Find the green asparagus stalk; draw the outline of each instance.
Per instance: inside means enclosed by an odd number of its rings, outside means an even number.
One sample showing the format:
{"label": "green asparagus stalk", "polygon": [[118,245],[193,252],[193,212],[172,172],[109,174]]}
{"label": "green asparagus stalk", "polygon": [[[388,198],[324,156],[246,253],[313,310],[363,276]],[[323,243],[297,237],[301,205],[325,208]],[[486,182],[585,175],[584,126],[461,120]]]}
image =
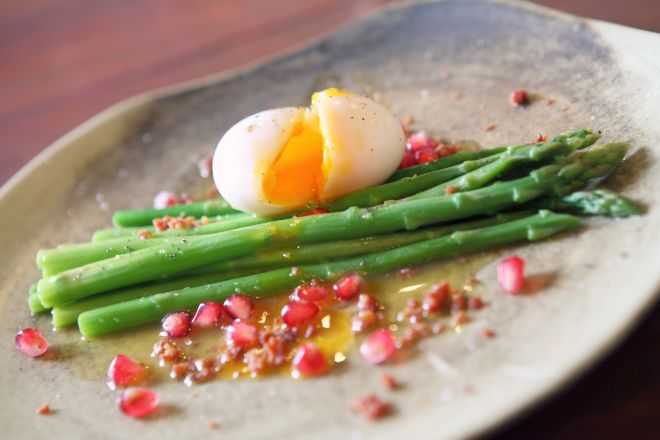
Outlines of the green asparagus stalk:
{"label": "green asparagus stalk", "polygon": [[343,212],[276,221],[260,225],[204,236],[197,240],[173,239],[165,246],[140,250],[66,271],[39,281],[39,295],[43,304],[48,307],[78,300],[101,292],[170,276],[202,266],[247,255],[271,245],[302,244],[383,234],[403,229],[412,230],[426,225],[444,223],[474,216],[493,213],[534,199],[544,195],[563,195],[583,187],[591,181],[605,176],[621,162],[627,147],[626,143],[601,144],[588,150],[574,153],[561,165],[550,165],[534,171],[528,177],[498,183],[473,191],[425,199],[399,202],[366,209],[351,208]]}
{"label": "green asparagus stalk", "polygon": [[498,225],[472,230],[456,232],[451,235],[424,241],[365,256],[321,264],[301,266],[296,272],[289,268],[279,269],[239,278],[201,287],[186,288],[120,303],[84,312],[78,317],[78,325],[82,334],[87,337],[100,335],[160,320],[167,313],[178,310],[191,310],[203,301],[222,301],[231,294],[239,292],[254,296],[267,296],[295,286],[302,282],[314,279],[330,281],[347,272],[357,271],[367,275],[389,271],[405,265],[417,265],[456,255],[478,251],[526,240],[534,241],[580,226],[579,218],[564,214],[559,214],[543,211],[536,215]]}
{"label": "green asparagus stalk", "polygon": [[[486,185],[511,168],[522,163],[547,161],[558,156],[561,157],[578,148],[582,148],[596,141],[598,136],[585,131],[578,136],[559,141],[553,141],[519,147],[511,147],[501,154],[477,161],[469,161],[456,166],[428,173],[415,178],[405,179],[358,192],[325,205],[331,211],[342,210],[352,206],[363,207],[379,204],[387,200],[413,194],[425,188],[443,182],[429,190],[410,197],[416,199],[444,194],[446,188],[453,186],[454,192],[459,191],[473,190]],[[65,270],[118,255],[153,246],[162,246],[165,242],[157,239],[143,240],[135,239],[117,240],[95,243],[86,243],[59,249],[41,250],[37,257],[37,263],[43,270],[44,276],[50,276]],[[195,234],[225,231],[227,221],[201,226],[190,232]],[[448,181],[448,178],[457,175],[462,176]]]}
{"label": "green asparagus stalk", "polygon": [[32,284],[29,290],[28,301],[28,307],[32,315],[43,313],[49,310],[48,308],[44,307],[39,298],[37,294],[37,283]]}
{"label": "green asparagus stalk", "polygon": [[85,311],[141,297],[187,287],[192,287],[237,277],[236,273],[249,274],[293,265],[310,264],[323,262],[381,251],[449,234],[458,231],[480,228],[499,224],[529,216],[531,211],[502,214],[478,220],[409,232],[405,232],[365,238],[312,244],[301,247],[297,246],[263,251],[251,256],[222,262],[201,268],[188,275],[170,281],[158,282],[121,289],[88,298],[81,301],[52,308],[53,324],[58,327],[74,324],[79,314]]}
{"label": "green asparagus stalk", "polygon": [[[525,145],[519,145],[515,146],[506,146],[491,148],[474,152],[461,152],[433,161],[399,170],[394,173],[387,181],[392,182],[405,178],[422,175],[429,172],[454,166],[466,161],[478,160],[498,154],[502,153],[511,148],[523,147]],[[580,136],[587,134],[594,134],[592,130],[586,129],[564,132],[556,136],[552,141],[563,141],[571,137]]]}
{"label": "green asparagus stalk", "polygon": [[592,191],[580,191],[561,197],[543,199],[539,201],[538,206],[563,212],[581,215],[597,215],[613,217],[625,217],[642,214],[642,210],[636,203],[629,199],[606,189],[596,189]]}
{"label": "green asparagus stalk", "polygon": [[172,206],[167,208],[157,209],[128,210],[116,211],[113,216],[113,224],[120,227],[143,226],[150,226],[153,219],[168,215],[173,216],[177,216],[182,214],[199,218],[203,216],[213,216],[240,212],[231,207],[227,202],[222,199],[217,199]]}

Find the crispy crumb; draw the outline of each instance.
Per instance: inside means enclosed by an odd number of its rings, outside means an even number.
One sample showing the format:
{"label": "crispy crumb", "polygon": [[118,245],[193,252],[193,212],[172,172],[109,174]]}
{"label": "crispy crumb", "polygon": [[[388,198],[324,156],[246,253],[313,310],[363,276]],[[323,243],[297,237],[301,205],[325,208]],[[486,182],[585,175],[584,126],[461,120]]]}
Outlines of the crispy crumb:
{"label": "crispy crumb", "polygon": [[413,124],[414,120],[412,116],[410,116],[408,115],[404,117],[401,122],[403,126],[409,126]]}
{"label": "crispy crumb", "polygon": [[49,405],[47,404],[43,404],[37,411],[38,414],[41,415],[46,415],[50,414],[51,410]]}
{"label": "crispy crumb", "polygon": [[394,377],[386,373],[381,376],[381,382],[384,387],[389,390],[395,390],[399,385]]}
{"label": "crispy crumb", "polygon": [[463,92],[459,91],[454,91],[451,95],[451,99],[455,101],[461,100],[464,96]]}
{"label": "crispy crumb", "polygon": [[451,78],[453,76],[453,72],[452,71],[447,69],[444,69],[440,71],[440,74],[441,78],[446,80],[447,79]]}
{"label": "crispy crumb", "polygon": [[363,416],[366,420],[373,421],[379,419],[387,415],[391,412],[391,406],[387,403],[381,401],[379,397],[374,394],[369,394],[349,404],[349,406],[352,411]]}
{"label": "crispy crumb", "polygon": [[490,339],[494,337],[495,335],[495,334],[490,328],[486,327],[482,329],[480,333],[482,337],[486,339]]}
{"label": "crispy crumb", "polygon": [[546,105],[551,106],[549,105],[553,105],[556,101],[554,98],[550,97],[549,96],[546,100]]}
{"label": "crispy crumb", "polygon": [[138,236],[141,240],[145,240],[151,238],[153,235],[151,231],[144,229],[143,229],[138,232]]}
{"label": "crispy crumb", "polygon": [[496,128],[496,124],[491,124],[493,123],[489,124],[488,124],[483,127],[483,130],[487,132],[494,130]]}
{"label": "crispy crumb", "polygon": [[454,186],[450,185],[446,187],[444,191],[446,195],[450,195],[455,193],[457,190],[458,189]]}
{"label": "crispy crumb", "polygon": [[214,430],[219,428],[219,424],[218,423],[214,421],[210,421],[207,426],[209,427],[207,428]]}

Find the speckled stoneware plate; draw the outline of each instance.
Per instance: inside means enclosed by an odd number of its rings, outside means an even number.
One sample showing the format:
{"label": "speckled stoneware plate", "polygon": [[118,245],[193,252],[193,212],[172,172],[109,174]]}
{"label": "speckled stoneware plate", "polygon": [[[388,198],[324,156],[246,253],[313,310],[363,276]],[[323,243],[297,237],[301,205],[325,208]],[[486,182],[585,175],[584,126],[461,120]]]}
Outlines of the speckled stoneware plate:
{"label": "speckled stoneware plate", "polygon": [[[0,190],[0,283],[0,423],[3,438],[59,439],[98,438],[206,438],[209,420],[219,423],[217,434],[225,438],[400,438],[416,434],[424,438],[455,438],[483,433],[522,413],[590,368],[630,330],[655,299],[659,283],[660,253],[660,126],[658,122],[660,95],[660,35],[577,18],[529,5],[494,1],[448,1],[394,6],[351,25],[302,50],[251,69],[137,97],[117,105],[72,131],[36,158]],[[488,306],[458,333],[429,338],[409,362],[378,369],[362,365],[352,351],[345,366],[318,380],[293,381],[284,377],[236,381],[217,381],[190,389],[175,381],[154,384],[162,394],[163,407],[157,416],[145,421],[130,420],[115,409],[116,393],[108,390],[102,373],[115,353],[103,349],[105,341],[80,341],[75,331],[53,333],[47,317],[31,318],[25,304],[27,288],[39,276],[33,259],[38,248],[87,239],[93,230],[108,226],[111,209],[150,205],[154,193],[163,188],[184,191],[197,179],[196,161],[213,148],[222,133],[241,117],[266,108],[307,103],[312,92],[331,84],[375,95],[399,116],[412,115],[419,125],[451,139],[474,139],[485,145],[528,141],[538,134],[589,126],[605,131],[605,139],[630,139],[630,157],[606,184],[645,204],[645,216],[618,221],[592,218],[582,230],[550,241],[510,248],[527,259],[530,274],[552,273],[554,282],[536,294],[519,297],[499,295],[495,281],[495,253],[487,254],[475,272]],[[364,422],[347,411],[346,401],[373,390],[385,395],[396,406],[396,414],[375,424]],[[36,324],[52,343],[55,359],[30,359],[15,352],[13,340],[17,329]],[[509,91],[520,86],[534,93],[534,102],[523,110],[508,105]],[[406,387],[388,394],[378,386],[382,370],[392,372]],[[132,331],[118,335],[128,353],[144,359],[147,349],[131,346]],[[486,325],[496,330],[497,338],[485,341],[478,333]],[[46,401],[55,410],[51,416],[37,416],[35,410]],[[493,131],[483,131],[485,124],[497,124]]]}

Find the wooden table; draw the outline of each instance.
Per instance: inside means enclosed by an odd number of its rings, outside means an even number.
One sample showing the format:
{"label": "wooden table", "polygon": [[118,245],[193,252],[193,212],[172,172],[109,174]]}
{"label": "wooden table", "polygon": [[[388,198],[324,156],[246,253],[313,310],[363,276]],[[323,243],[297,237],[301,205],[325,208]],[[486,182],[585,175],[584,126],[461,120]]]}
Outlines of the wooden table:
{"label": "wooden table", "polygon": [[[339,24],[381,6],[388,0],[103,0],[4,0],[0,6],[0,185],[55,139],[99,111],[117,101],[143,91],[213,73],[266,56],[328,31]],[[635,439],[660,436],[660,352],[657,347],[660,340],[660,307],[656,307],[641,326],[608,358],[564,393],[499,434],[505,438],[562,437],[629,437]],[[656,0],[537,0],[537,2],[569,12],[660,32],[660,8]]]}

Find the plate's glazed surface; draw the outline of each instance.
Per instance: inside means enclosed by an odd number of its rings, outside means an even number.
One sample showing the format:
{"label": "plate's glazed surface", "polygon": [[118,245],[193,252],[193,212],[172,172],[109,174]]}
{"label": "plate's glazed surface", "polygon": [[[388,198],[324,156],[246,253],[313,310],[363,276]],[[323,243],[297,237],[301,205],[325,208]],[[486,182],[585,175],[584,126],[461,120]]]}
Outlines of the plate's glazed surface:
{"label": "plate's glazed surface", "polygon": [[[660,129],[655,123],[660,86],[657,76],[660,36],[587,21],[504,2],[448,1],[391,8],[345,28],[312,47],[244,73],[172,93],[145,96],[116,107],[75,130],[35,160],[0,192],[0,241],[4,246],[0,258],[0,391],[0,422],[4,438],[154,438],[209,435],[208,421],[220,422],[219,433],[228,438],[346,438],[397,438],[412,434],[441,438],[476,434],[516,415],[584,370],[621,338],[655,297],[659,281],[660,245],[659,183]],[[407,386],[387,397],[396,405],[397,414],[376,424],[365,423],[346,411],[347,400],[378,389],[380,371],[353,360],[326,378],[295,382],[283,377],[244,381],[216,381],[191,390],[177,382],[157,384],[165,407],[158,417],[145,421],[128,420],[114,408],[115,395],[95,372],[115,355],[95,348],[95,341],[78,342],[75,332],[52,334],[46,317],[34,320],[53,344],[58,360],[32,360],[17,354],[12,343],[16,331],[33,323],[25,304],[26,290],[39,274],[32,260],[38,248],[87,239],[93,230],[106,226],[113,208],[147,206],[158,189],[185,190],[195,181],[197,160],[213,148],[220,135],[242,116],[270,107],[306,104],[312,91],[328,86],[338,86],[374,95],[400,116],[412,115],[419,125],[451,139],[474,139],[485,145],[534,140],[535,135],[588,126],[605,131],[605,139],[630,139],[633,146],[628,160],[607,184],[646,205],[644,217],[617,221],[594,219],[572,236],[512,249],[527,259],[531,274],[552,273],[553,282],[538,294],[511,298],[497,293],[492,258],[477,273],[488,305],[460,335],[443,335],[426,341],[420,354],[403,364],[387,368]],[[521,86],[534,93],[530,107],[517,110],[508,104],[508,92]],[[57,411],[49,417],[36,416],[35,409],[47,401]],[[478,335],[484,324],[496,330],[498,337],[487,341]],[[491,132],[482,130],[488,123],[497,125]]]}

